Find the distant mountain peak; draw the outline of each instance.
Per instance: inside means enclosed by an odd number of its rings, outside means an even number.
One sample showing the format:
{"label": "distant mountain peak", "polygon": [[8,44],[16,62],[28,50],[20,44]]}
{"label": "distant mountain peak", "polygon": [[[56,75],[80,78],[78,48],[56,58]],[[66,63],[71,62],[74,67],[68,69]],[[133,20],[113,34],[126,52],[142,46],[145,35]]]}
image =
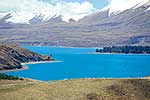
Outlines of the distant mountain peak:
{"label": "distant mountain peak", "polygon": [[64,22],[62,19],[63,16],[61,15],[56,15],[52,16],[48,21],[47,19],[47,22],[52,23],[57,23]]}
{"label": "distant mountain peak", "polygon": [[11,22],[14,23],[19,23],[34,24],[42,23],[51,22],[69,22],[76,21],[81,18],[75,18],[77,17],[72,18],[71,16],[66,16],[59,14],[44,13],[46,12],[39,13],[25,12],[9,12],[7,13],[0,13],[0,22],[1,24],[3,20],[3,23]]}
{"label": "distant mountain peak", "polygon": [[44,16],[40,14],[41,15],[36,15],[31,19],[28,21],[30,24],[35,24],[43,22]]}
{"label": "distant mountain peak", "polygon": [[[117,0],[111,0],[110,4],[104,8],[99,11],[102,11],[109,10],[109,16],[118,14],[126,10],[131,9],[135,9],[141,6],[142,6],[146,5],[144,6],[150,5],[150,0],[123,0],[117,1],[119,0],[115,1]],[[149,10],[150,10],[150,6],[146,9]]]}
{"label": "distant mountain peak", "polygon": [[5,14],[1,14],[0,17],[0,24],[4,24],[9,22],[6,21],[12,17],[11,13],[7,13]]}
{"label": "distant mountain peak", "polygon": [[75,21],[72,17],[71,19],[70,17],[69,22],[75,22]]}

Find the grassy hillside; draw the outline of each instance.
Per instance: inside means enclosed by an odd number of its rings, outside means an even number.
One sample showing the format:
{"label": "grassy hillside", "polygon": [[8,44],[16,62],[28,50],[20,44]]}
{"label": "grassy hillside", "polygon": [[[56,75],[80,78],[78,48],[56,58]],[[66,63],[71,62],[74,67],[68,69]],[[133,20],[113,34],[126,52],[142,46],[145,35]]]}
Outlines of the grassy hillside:
{"label": "grassy hillside", "polygon": [[2,85],[1,80],[0,83],[0,97],[4,99],[2,100],[150,100],[150,79],[79,79],[75,80],[70,80],[51,82],[24,82],[26,83],[15,82],[15,84],[7,85]]}

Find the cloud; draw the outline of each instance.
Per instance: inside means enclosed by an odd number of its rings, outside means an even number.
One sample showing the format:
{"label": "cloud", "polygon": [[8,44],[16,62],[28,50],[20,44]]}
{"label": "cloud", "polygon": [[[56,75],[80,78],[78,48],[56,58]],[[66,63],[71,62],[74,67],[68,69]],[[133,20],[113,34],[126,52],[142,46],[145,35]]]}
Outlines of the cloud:
{"label": "cloud", "polygon": [[[0,0],[0,12],[17,12],[19,16],[20,14],[22,17],[20,17],[19,18],[20,21],[26,19],[24,18],[23,18],[23,14],[27,14],[28,15],[24,15],[26,17],[29,19],[35,14],[42,13],[44,15],[48,15],[45,17],[53,16],[51,15],[57,14],[64,15],[63,20],[67,21],[69,18],[73,18],[77,20],[97,10],[93,5],[93,4],[87,1],[81,2],[83,3],[75,2],[67,2],[60,0],[49,0],[49,2],[46,2],[46,0]],[[30,17],[27,13],[30,13]],[[18,13],[20,12],[21,14]],[[17,17],[17,15],[15,16]]]}
{"label": "cloud", "polygon": [[57,2],[55,5],[54,9],[53,9],[55,13],[56,10],[58,14],[64,15],[70,17],[68,16],[72,16],[74,19],[78,19],[95,11],[97,9],[95,8],[94,7],[91,3],[87,2],[80,3],[76,2]]}

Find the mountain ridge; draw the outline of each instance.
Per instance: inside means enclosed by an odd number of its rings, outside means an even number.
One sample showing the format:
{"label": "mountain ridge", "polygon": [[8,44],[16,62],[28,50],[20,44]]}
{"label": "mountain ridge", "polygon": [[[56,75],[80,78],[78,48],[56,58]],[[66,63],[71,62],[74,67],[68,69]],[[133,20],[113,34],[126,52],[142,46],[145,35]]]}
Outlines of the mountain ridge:
{"label": "mountain ridge", "polygon": [[[6,23],[22,24],[33,24],[46,23],[50,22],[52,20],[56,19],[55,23],[56,22],[57,24],[57,18],[60,18],[61,22],[69,22],[67,23],[71,22],[68,20],[73,19],[74,21],[78,20],[70,17],[71,18],[67,20],[63,20],[63,18],[64,16],[60,14],[48,15],[40,13],[35,14],[33,13],[32,13],[28,15],[27,13],[23,14],[20,12],[21,13],[17,12],[9,12],[7,13],[0,13],[0,24],[2,24],[1,21],[2,20]],[[58,22],[59,24],[59,21]]]}
{"label": "mountain ridge", "polygon": [[57,16],[56,21],[55,19],[45,23],[31,24],[23,25],[19,25],[17,24],[7,27],[7,25],[0,26],[1,30],[0,31],[1,36],[0,37],[0,42],[15,43],[31,45],[48,45],[63,46],[84,47],[101,47],[105,46],[122,45],[140,45],[149,46],[150,44],[150,10],[146,10],[150,8],[150,4],[142,4],[140,7],[132,9],[128,9],[115,15],[113,15],[109,16],[109,10],[107,9],[108,10],[99,11],[91,15],[89,15],[78,21],[73,21],[69,23],[68,23],[61,21],[61,16]]}
{"label": "mountain ridge", "polygon": [[[40,12],[36,13],[22,12],[9,12],[5,13],[0,13],[0,18],[1,20],[3,16],[6,22],[7,21],[13,23],[20,23],[24,24],[24,23],[28,24],[32,24],[32,20],[38,20],[40,21],[35,24],[38,24],[39,22],[44,23],[49,22],[49,20],[56,18],[60,16],[61,16],[61,20],[65,22],[69,22],[70,19],[72,19],[76,21],[78,21],[83,19],[85,18],[79,18],[78,20],[73,18],[69,18],[68,20],[64,21],[62,17],[66,17],[64,15],[58,14],[52,14],[49,12]],[[108,11],[108,15],[111,17],[113,15],[119,14],[120,13],[126,10],[131,9],[135,9],[145,5],[145,6],[150,5],[150,0],[126,0],[126,2],[118,2],[118,3],[111,1],[113,2],[111,2],[105,7],[97,11],[92,14],[91,15],[95,14],[96,13],[101,13],[107,11]],[[150,10],[150,6],[148,6],[147,10]],[[6,18],[5,18],[8,14],[10,16]],[[90,16],[90,15],[86,15],[89,16]]]}

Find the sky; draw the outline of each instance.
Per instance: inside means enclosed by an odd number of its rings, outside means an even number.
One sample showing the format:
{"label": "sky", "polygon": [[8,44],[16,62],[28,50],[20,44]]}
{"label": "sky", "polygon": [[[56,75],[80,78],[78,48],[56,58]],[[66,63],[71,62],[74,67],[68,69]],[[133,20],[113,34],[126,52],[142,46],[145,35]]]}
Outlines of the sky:
{"label": "sky", "polygon": [[[101,9],[101,8],[105,7],[108,3],[108,1],[106,0],[56,0],[55,1],[59,1],[72,2],[77,2],[82,3],[87,1],[93,4],[95,8]],[[55,0],[43,0],[43,1],[50,2]]]}

